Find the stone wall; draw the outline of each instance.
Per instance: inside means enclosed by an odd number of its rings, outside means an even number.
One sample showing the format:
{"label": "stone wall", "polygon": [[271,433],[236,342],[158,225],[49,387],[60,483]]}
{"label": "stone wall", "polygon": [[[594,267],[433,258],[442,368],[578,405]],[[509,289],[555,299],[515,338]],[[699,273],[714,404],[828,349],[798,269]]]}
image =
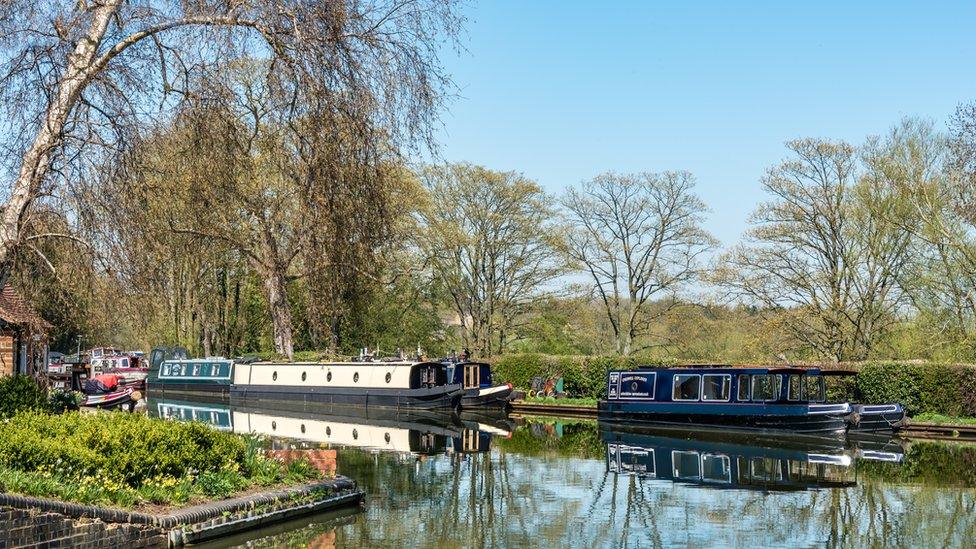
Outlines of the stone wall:
{"label": "stone wall", "polygon": [[161,529],[146,526],[129,524],[109,524],[98,520],[82,519],[72,519],[56,513],[5,507],[0,507],[0,548],[9,549],[24,547],[57,547],[86,548],[109,547],[146,548],[167,548],[167,539]]}

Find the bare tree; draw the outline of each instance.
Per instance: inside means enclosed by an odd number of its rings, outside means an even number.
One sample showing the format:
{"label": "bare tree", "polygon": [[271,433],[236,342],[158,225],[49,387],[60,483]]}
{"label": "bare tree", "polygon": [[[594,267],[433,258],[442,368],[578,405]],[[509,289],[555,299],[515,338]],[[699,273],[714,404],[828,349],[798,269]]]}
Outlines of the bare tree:
{"label": "bare tree", "polygon": [[441,102],[448,81],[440,69],[437,56],[441,35],[453,39],[459,22],[452,0],[410,0],[337,2],[285,0],[256,0],[187,2],[172,0],[103,0],[59,3],[33,0],[12,0],[0,3],[0,89],[4,125],[10,130],[5,146],[12,179],[0,219],[0,280],[9,276],[12,253],[29,235],[33,203],[58,194],[85,169],[105,168],[143,124],[180,106],[188,96],[191,80],[240,57],[265,57],[282,81],[289,81],[296,109],[310,102],[307,97],[355,97],[372,106],[368,116],[392,136],[430,142],[430,124]]}
{"label": "bare tree", "polygon": [[429,193],[430,204],[422,213],[424,228],[420,235],[419,244],[426,254],[438,280],[445,288],[462,325],[464,343],[486,357],[501,352],[512,339],[519,320],[531,304],[546,294],[545,285],[560,274],[561,266],[554,260],[552,251],[556,236],[550,223],[553,212],[551,201],[537,184],[514,172],[498,172],[467,164],[429,167],[422,176]]}
{"label": "bare tree", "polygon": [[900,134],[903,152],[898,161],[907,175],[903,183],[911,198],[914,213],[904,228],[923,241],[904,281],[916,307],[931,320],[930,324],[938,328],[932,343],[938,344],[941,338],[972,341],[976,334],[976,105],[961,105],[950,121],[950,134],[946,137],[935,131],[931,123],[911,120],[902,123]]}
{"label": "bare tree", "polygon": [[749,233],[748,243],[727,254],[720,278],[727,287],[769,311],[781,311],[785,327],[798,341],[824,356],[837,361],[865,358],[893,322],[901,296],[897,283],[912,239],[902,228],[908,205],[892,178],[898,175],[886,154],[886,147],[877,141],[866,146],[863,168],[855,148],[843,142],[803,139],[787,143],[794,157],[768,170],[762,184],[773,199],[759,206],[751,219],[755,226]]}
{"label": "bare tree", "polygon": [[562,200],[569,228],[564,249],[571,260],[591,277],[594,289],[603,305],[614,332],[618,353],[628,355],[637,350],[635,342],[649,331],[657,315],[647,315],[649,301],[664,296],[672,297],[700,274],[699,259],[715,246],[715,240],[700,226],[707,206],[693,193],[694,177],[688,172],[644,173],[630,175],[604,174],[584,183],[580,190],[570,189]]}

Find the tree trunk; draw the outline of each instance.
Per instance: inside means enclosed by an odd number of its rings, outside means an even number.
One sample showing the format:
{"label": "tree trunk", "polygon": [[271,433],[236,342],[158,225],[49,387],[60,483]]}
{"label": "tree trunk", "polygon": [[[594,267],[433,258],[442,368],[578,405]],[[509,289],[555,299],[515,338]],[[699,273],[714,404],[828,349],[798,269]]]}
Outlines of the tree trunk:
{"label": "tree trunk", "polygon": [[293,357],[293,331],[290,307],[287,297],[287,286],[284,274],[280,272],[267,272],[264,277],[264,282],[267,293],[272,320],[274,343],[276,352],[286,356],[290,361]]}
{"label": "tree trunk", "polygon": [[39,126],[36,136],[26,151],[19,171],[0,219],[0,286],[5,283],[10,273],[13,254],[21,240],[21,224],[31,204],[40,195],[41,185],[49,169],[52,152],[62,143],[64,127],[70,113],[85,87],[93,76],[92,65],[112,16],[116,11],[121,0],[105,0],[93,9],[90,26],[68,57],[67,67],[47,108],[43,123]]}

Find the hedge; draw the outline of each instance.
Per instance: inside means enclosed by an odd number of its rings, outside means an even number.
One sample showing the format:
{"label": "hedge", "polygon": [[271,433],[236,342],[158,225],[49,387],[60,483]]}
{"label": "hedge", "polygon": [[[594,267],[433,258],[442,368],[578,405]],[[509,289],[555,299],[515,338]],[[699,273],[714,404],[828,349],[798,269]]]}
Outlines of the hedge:
{"label": "hedge", "polygon": [[[858,371],[857,377],[829,377],[828,396],[833,401],[847,401],[874,404],[897,402],[903,405],[911,417],[925,412],[950,416],[976,416],[976,366],[908,361],[847,363],[840,366]],[[601,399],[606,397],[605,382],[608,370],[632,368],[641,365],[675,365],[675,361],[648,360],[632,357],[600,356],[560,356],[537,354],[513,354],[494,358],[492,362],[495,379],[501,382],[510,382],[518,389],[529,389],[533,377],[549,378],[564,377],[564,390],[572,397]]]}
{"label": "hedge", "polygon": [[530,387],[532,378],[539,377],[545,379],[561,377],[564,379],[564,391],[574,397],[599,399],[606,397],[606,373],[611,370],[632,368],[642,365],[666,365],[659,360],[649,361],[634,357],[561,355],[525,354],[513,354],[498,357],[492,361],[494,380],[501,382],[510,382],[515,388],[526,389]]}

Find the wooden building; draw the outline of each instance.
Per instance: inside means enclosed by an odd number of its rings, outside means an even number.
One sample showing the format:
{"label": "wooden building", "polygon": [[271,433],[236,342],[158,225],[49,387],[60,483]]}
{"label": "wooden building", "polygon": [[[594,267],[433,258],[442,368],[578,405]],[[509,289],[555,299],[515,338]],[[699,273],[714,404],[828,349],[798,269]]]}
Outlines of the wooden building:
{"label": "wooden building", "polygon": [[0,377],[18,373],[32,375],[46,370],[48,346],[47,332],[52,326],[42,319],[30,305],[8,284],[0,290]]}

